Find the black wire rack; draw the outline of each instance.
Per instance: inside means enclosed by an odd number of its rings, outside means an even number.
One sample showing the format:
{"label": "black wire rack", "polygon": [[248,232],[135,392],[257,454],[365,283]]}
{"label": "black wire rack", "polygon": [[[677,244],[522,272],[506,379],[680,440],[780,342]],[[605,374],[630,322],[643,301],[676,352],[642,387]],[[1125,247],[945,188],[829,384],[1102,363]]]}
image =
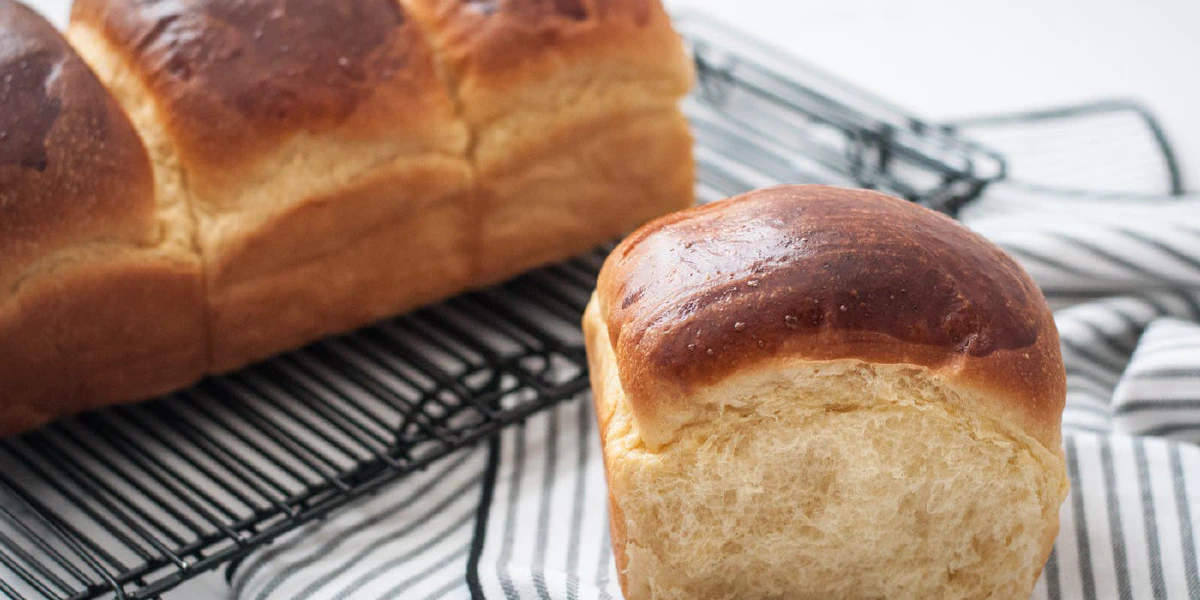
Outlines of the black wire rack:
{"label": "black wire rack", "polygon": [[697,91],[686,101],[686,111],[696,135],[701,199],[716,191],[715,198],[782,182],[804,182],[838,184],[883,190],[953,215],[967,203],[979,196],[987,185],[1005,178],[1006,168],[1004,157],[947,129],[915,117],[907,111],[712,19],[690,14],[679,25],[692,50],[698,73]]}
{"label": "black wire rack", "polygon": [[[578,324],[608,247],[487,289],[316,344],[152,402],[97,411],[0,442],[0,595],[16,598],[155,598],[193,576],[233,563],[281,535],[423,467],[458,448],[474,444],[548,406],[579,396],[587,387],[585,358]],[[699,200],[709,201],[778,182],[819,182],[879,188],[952,213],[1005,174],[1003,158],[942,128],[932,126],[879,99],[702,18],[689,15],[678,21],[695,57],[700,80],[685,108],[695,130]]]}

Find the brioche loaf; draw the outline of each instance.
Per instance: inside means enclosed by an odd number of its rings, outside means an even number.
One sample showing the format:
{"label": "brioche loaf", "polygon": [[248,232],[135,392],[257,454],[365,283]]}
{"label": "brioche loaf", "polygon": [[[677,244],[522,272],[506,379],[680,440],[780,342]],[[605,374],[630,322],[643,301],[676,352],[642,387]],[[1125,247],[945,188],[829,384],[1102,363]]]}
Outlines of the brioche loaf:
{"label": "brioche loaf", "polygon": [[16,431],[79,409],[154,395],[312,341],[571,255],[692,202],[691,139],[677,104],[692,82],[691,65],[658,0],[191,0],[185,1],[77,0],[65,41],[41,19],[10,0],[0,0],[0,72],[6,73],[0,112],[8,138],[0,140],[0,282],[9,287],[0,300],[0,434]]}
{"label": "brioche loaf", "polygon": [[612,543],[627,600],[760,598],[1027,599],[1058,530],[1058,509],[1068,490],[1060,435],[1066,382],[1056,330],[1043,296],[1022,269],[1002,251],[952,220],[913,204],[877,193],[820,186],[786,186],[756,192],[661,218],[632,233],[608,258],[583,322],[610,492]]}

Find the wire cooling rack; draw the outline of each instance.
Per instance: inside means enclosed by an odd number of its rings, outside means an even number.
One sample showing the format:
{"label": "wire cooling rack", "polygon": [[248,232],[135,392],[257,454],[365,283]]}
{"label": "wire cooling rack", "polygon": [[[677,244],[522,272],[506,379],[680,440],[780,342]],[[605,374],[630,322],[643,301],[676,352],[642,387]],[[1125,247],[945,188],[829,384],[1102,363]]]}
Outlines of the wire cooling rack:
{"label": "wire cooling rack", "polygon": [[[549,405],[578,396],[587,387],[584,351],[578,324],[608,247],[583,256],[359,331],[322,342],[150,403],[102,410],[0,442],[0,594],[16,598],[154,598],[197,574],[229,564],[302,524],[318,518],[461,447],[475,443]],[[694,15],[679,22],[696,60],[700,82],[685,107],[696,133],[697,195],[704,202],[779,182],[822,182],[879,188],[952,213],[1005,173],[1001,157],[874,97]]]}

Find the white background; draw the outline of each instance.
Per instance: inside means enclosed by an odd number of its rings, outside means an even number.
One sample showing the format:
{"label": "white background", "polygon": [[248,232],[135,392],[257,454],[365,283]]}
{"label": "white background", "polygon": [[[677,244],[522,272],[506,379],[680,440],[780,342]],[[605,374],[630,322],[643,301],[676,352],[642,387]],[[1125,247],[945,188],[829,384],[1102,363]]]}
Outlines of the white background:
{"label": "white background", "polygon": [[[794,2],[783,0],[666,0],[671,9],[698,9],[723,18],[738,28],[755,33],[775,45],[904,105],[920,116],[933,119],[998,112],[1116,97],[1139,99],[1158,115],[1178,152],[1186,185],[1196,189],[1200,179],[1200,0],[989,0],[853,0]],[[224,595],[220,578],[212,576],[187,584],[177,597],[214,598]],[[71,0],[35,0],[31,3],[60,25],[65,23]]]}
{"label": "white background", "polygon": [[921,116],[934,119],[1118,97],[1139,99],[1160,117],[1172,143],[1177,147],[1186,181],[1200,185],[1200,0],[990,0],[853,0],[793,2],[782,0],[667,0],[672,8],[701,8],[759,36],[792,53],[893,100]]}

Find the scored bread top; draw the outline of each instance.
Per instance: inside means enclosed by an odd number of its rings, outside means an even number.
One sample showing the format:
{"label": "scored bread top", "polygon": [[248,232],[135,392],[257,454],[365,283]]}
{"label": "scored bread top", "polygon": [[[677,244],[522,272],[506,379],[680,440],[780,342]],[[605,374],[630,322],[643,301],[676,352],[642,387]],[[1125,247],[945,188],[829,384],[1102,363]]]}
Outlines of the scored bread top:
{"label": "scored bread top", "polygon": [[639,229],[616,248],[603,267],[597,289],[599,308],[620,367],[620,378],[646,438],[659,442],[674,429],[664,424],[684,397],[740,371],[777,364],[777,360],[848,360],[924,366],[954,384],[983,392],[1031,435],[1052,449],[1059,445],[1065,381],[1056,328],[1043,296],[1028,275],[1005,252],[951,219],[915,204],[874,192],[822,186],[780,186],[666,216]]}
{"label": "scored bread top", "polygon": [[0,300],[10,295],[40,267],[59,262],[62,251],[92,244],[153,245],[159,235],[154,213],[152,173],[146,152],[130,123],[111,96],[56,30],[32,10],[10,0],[0,0],[0,129],[0,291]]}

